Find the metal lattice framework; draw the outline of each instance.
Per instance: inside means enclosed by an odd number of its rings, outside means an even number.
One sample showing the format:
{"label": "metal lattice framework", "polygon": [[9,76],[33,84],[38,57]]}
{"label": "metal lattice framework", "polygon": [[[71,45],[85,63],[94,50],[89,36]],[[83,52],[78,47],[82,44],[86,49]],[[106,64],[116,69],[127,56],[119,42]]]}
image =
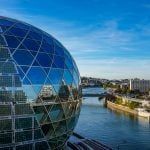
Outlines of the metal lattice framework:
{"label": "metal lattice framework", "polygon": [[59,149],[64,146],[65,143],[69,137],[71,135],[79,117],[81,101],[80,98],[80,91],[79,87],[80,79],[79,73],[76,65],[72,57],[66,49],[65,47],[49,34],[28,24],[10,18],[0,17],[0,149],[19,150],[34,150]]}

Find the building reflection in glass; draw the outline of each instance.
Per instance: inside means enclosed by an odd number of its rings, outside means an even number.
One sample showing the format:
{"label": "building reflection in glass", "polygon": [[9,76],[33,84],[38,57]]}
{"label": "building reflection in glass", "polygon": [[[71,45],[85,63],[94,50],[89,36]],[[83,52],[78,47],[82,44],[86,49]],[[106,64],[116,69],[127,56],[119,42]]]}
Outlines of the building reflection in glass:
{"label": "building reflection in glass", "polygon": [[41,30],[30,25],[10,18],[0,17],[0,149],[19,150],[23,149],[26,150],[33,150],[60,149],[65,143],[69,137],[71,135],[79,117],[81,101],[80,98],[80,87],[79,89],[80,77],[77,67],[72,57],[66,49],[65,47],[50,35]]}

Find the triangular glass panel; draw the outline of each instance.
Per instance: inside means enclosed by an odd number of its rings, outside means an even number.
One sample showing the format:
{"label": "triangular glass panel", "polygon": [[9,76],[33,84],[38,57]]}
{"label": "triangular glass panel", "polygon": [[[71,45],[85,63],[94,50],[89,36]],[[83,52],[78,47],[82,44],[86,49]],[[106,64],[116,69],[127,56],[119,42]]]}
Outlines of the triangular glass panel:
{"label": "triangular glass panel", "polygon": [[53,138],[54,136],[54,130],[52,124],[45,124],[41,126],[41,128],[44,134],[47,138]]}
{"label": "triangular glass panel", "polygon": [[41,125],[47,117],[48,113],[47,115],[47,111],[46,111],[44,106],[33,106],[33,109],[37,120]]}
{"label": "triangular glass panel", "polygon": [[55,130],[56,137],[57,136],[61,135],[66,132],[67,128],[67,126],[66,121],[60,121],[58,125],[57,123],[57,126]]}
{"label": "triangular glass panel", "polygon": [[25,50],[19,50],[15,51],[15,53],[13,55],[13,57],[18,64],[21,65],[31,65],[32,62],[34,58],[33,57],[30,53],[29,51]]}
{"label": "triangular glass panel", "polygon": [[81,101],[78,101],[76,104],[75,115],[79,115],[81,108],[80,109],[81,103]]}
{"label": "triangular glass panel", "polygon": [[56,91],[52,85],[51,89],[52,87],[52,94],[54,100],[58,95]]}
{"label": "triangular glass panel", "polygon": [[76,82],[73,82],[72,87],[72,92],[73,98],[74,100],[78,99],[79,95],[79,87],[74,83]]}
{"label": "triangular glass panel", "polygon": [[19,66],[17,66],[17,70],[19,74],[19,75],[21,78],[22,79],[23,79],[25,75],[24,74],[22,70],[21,70]]}
{"label": "triangular glass panel", "polygon": [[60,103],[61,101],[58,95],[57,97],[56,95],[55,102]]}
{"label": "triangular glass panel", "polygon": [[74,128],[76,124],[76,120],[75,117],[70,117],[72,118],[67,119],[67,122],[68,130],[70,130]]}
{"label": "triangular glass panel", "polygon": [[71,86],[72,85],[73,77],[69,70],[67,69],[64,70],[63,78],[66,84]]}
{"label": "triangular glass panel", "polygon": [[52,85],[52,82],[48,79],[50,78],[46,78],[46,80],[44,84],[47,85]]}
{"label": "triangular glass panel", "polygon": [[72,114],[70,115],[75,116],[76,108],[76,104],[78,103],[74,102],[72,106]]}
{"label": "triangular glass panel", "polygon": [[72,90],[71,88],[69,99],[67,100],[72,101],[74,100]]}
{"label": "triangular glass panel", "polygon": [[38,129],[34,130],[34,139],[39,139],[44,138],[44,137],[43,133],[41,129]]}
{"label": "triangular glass panel", "polygon": [[0,22],[1,25],[4,25],[9,27],[13,25],[14,23],[14,22],[9,20],[9,21],[5,19],[1,19]]}
{"label": "triangular glass panel", "polygon": [[67,115],[67,119],[68,118],[72,116],[75,109],[75,103],[73,102],[69,102],[65,105],[66,104],[62,104],[63,109],[65,114],[66,117]]}
{"label": "triangular glass panel", "polygon": [[24,66],[20,66],[25,74],[26,74],[26,73],[29,68],[30,67]]}
{"label": "triangular glass panel", "polygon": [[51,104],[49,105],[45,105],[46,110],[49,112],[51,109],[53,105]]}
{"label": "triangular glass panel", "polygon": [[16,48],[20,43],[20,41],[16,40],[18,39],[13,36],[11,36],[5,35],[5,38],[7,42],[8,46],[8,47],[12,48]]}
{"label": "triangular glass panel", "polygon": [[56,129],[59,124],[59,122],[55,122],[52,124],[54,129],[55,131]]}
{"label": "triangular glass panel", "polygon": [[48,44],[48,43],[43,41],[41,47],[42,51],[43,50],[47,53],[54,54],[54,46],[50,44]]}
{"label": "triangular glass panel", "polygon": [[67,118],[69,113],[70,103],[68,101],[67,103],[63,103],[61,104],[63,109],[64,114]]}
{"label": "triangular glass panel", "polygon": [[33,87],[37,95],[40,96],[41,93],[40,93],[43,85],[33,85]]}
{"label": "triangular glass panel", "polygon": [[0,27],[0,33],[2,33],[3,32],[1,26]]}
{"label": "triangular glass panel", "polygon": [[18,49],[27,49],[21,44]]}
{"label": "triangular glass panel", "polygon": [[29,52],[34,56],[36,56],[37,52],[31,51]]}
{"label": "triangular glass panel", "polygon": [[52,83],[53,84],[60,84],[61,80],[62,82],[63,73],[63,69],[56,69],[52,68],[50,71],[48,76]]}
{"label": "triangular glass panel", "polygon": [[55,64],[57,68],[61,68],[64,69],[65,63],[65,59],[64,58],[60,56],[54,55],[54,59],[53,59]]}
{"label": "triangular glass panel", "polygon": [[1,28],[4,33],[9,27],[10,26],[6,26],[0,25]]}
{"label": "triangular glass panel", "polygon": [[65,55],[65,64],[67,67],[65,68],[72,69],[73,68],[73,64],[71,58]]}
{"label": "triangular glass panel", "polygon": [[64,48],[60,42],[56,40],[54,40],[55,54],[57,55],[64,56]]}
{"label": "triangular glass panel", "polygon": [[53,62],[54,55],[50,54],[48,54],[48,55],[52,61]]}
{"label": "triangular glass panel", "polygon": [[23,84],[22,86],[23,90],[26,94],[28,99],[28,102],[37,102],[37,95],[34,90],[32,86],[33,85],[27,84]]}
{"label": "triangular glass panel", "polygon": [[28,35],[27,38],[28,38],[41,41],[42,38],[41,34],[38,33],[31,30]]}
{"label": "triangular glass panel", "polygon": [[5,35],[9,35],[14,36],[13,33],[12,33],[8,30],[3,34]]}
{"label": "triangular glass panel", "polygon": [[58,121],[64,119],[64,115],[62,107],[60,104],[54,104],[50,112],[49,113],[50,117],[53,122],[56,121]]}
{"label": "triangular glass panel", "polygon": [[67,141],[69,137],[68,132],[66,133],[68,134],[64,134],[56,138],[58,138],[58,147],[62,147],[64,144],[65,142],[66,144],[66,140]]}
{"label": "triangular glass panel", "polygon": [[65,63],[64,65],[64,69],[69,69]]}
{"label": "triangular glass panel", "polygon": [[35,145],[35,150],[49,150],[49,147],[47,142],[46,141],[42,141],[40,142],[36,142]]}
{"label": "triangular glass panel", "polygon": [[13,33],[14,36],[21,37],[25,37],[25,36],[27,32],[27,30],[20,29],[18,28],[13,27],[8,30],[12,33]]}
{"label": "triangular glass panel", "polygon": [[41,103],[42,105],[43,102],[41,98],[37,96],[35,100],[36,103]]}
{"label": "triangular glass panel", "polygon": [[51,58],[45,53],[38,53],[38,54],[36,58],[36,59],[42,67],[50,67],[52,63]]}
{"label": "triangular glass panel", "polygon": [[33,66],[39,66],[39,63],[35,60],[32,65]]}
{"label": "triangular glass panel", "polygon": [[79,85],[79,79],[80,81],[79,76],[76,71],[73,71],[73,77],[74,81],[77,86]]}
{"label": "triangular glass panel", "polygon": [[24,39],[25,38],[17,37],[16,37],[21,43]]}
{"label": "triangular glass panel", "polygon": [[54,39],[49,35],[43,34],[43,41],[49,43],[47,44],[53,45],[53,43]]}
{"label": "triangular glass panel", "polygon": [[3,46],[7,46],[7,45],[4,39],[4,35],[3,37],[0,33],[0,40],[1,48]]}
{"label": "triangular glass panel", "polygon": [[53,62],[52,64],[52,68],[57,68],[56,64]]}
{"label": "triangular glass panel", "polygon": [[61,101],[67,101],[70,97],[71,89],[69,85],[64,85],[66,84],[62,83],[59,89],[58,95]]}
{"label": "triangular glass panel", "polygon": [[57,138],[55,138],[48,140],[48,142],[50,146],[50,148],[53,150],[54,148],[55,150],[58,145],[57,140],[58,140],[58,136]]}
{"label": "triangular glass panel", "polygon": [[38,50],[40,46],[40,44],[39,44],[34,40],[29,39],[25,39],[23,43],[26,47],[28,50],[38,51]]}
{"label": "triangular glass panel", "polygon": [[40,45],[41,45],[42,41],[35,41]]}
{"label": "triangular glass panel", "polygon": [[34,128],[40,127],[39,126],[39,125],[35,117],[34,120]]}
{"label": "triangular glass panel", "polygon": [[56,43],[55,44],[54,48],[55,46],[55,54],[57,55],[64,56],[64,52],[63,47],[62,47]]}
{"label": "triangular glass panel", "polygon": [[9,49],[11,54],[13,54],[15,51],[16,50],[11,48]]}
{"label": "triangular glass panel", "polygon": [[28,75],[27,75],[30,80],[32,83],[33,84],[40,84],[40,85],[44,84],[44,83],[46,79],[46,75],[43,71],[42,68],[38,67],[31,67],[29,73],[28,71]]}
{"label": "triangular glass panel", "polygon": [[51,122],[50,117],[48,115],[46,119],[45,118],[44,124],[52,123]]}
{"label": "triangular glass panel", "polygon": [[55,90],[57,96],[58,94],[59,96],[60,85],[52,85],[54,90]]}
{"label": "triangular glass panel", "polygon": [[50,68],[44,68],[46,67],[42,68],[45,70],[46,74],[48,74],[50,70]]}
{"label": "triangular glass panel", "polygon": [[40,52],[45,52],[41,47],[39,51]]}
{"label": "triangular glass panel", "polygon": [[21,29],[28,30],[30,27],[29,26],[24,24],[25,23],[17,23],[13,26]]}
{"label": "triangular glass panel", "polygon": [[29,80],[25,77],[23,80],[23,84],[28,85],[30,85],[31,84]]}

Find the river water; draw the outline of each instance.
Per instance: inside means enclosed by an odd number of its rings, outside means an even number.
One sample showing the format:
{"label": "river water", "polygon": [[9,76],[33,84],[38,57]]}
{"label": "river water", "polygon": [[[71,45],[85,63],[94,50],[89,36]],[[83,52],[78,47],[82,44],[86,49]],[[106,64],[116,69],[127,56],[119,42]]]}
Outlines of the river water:
{"label": "river water", "polygon": [[[130,114],[121,111],[113,110],[107,108],[103,106],[103,100],[99,101],[97,97],[84,97],[80,115],[77,126],[76,125],[75,132],[76,132],[87,138],[89,138],[97,140],[105,144],[114,149],[125,150],[150,150],[150,125],[147,119],[139,118]],[[86,88],[88,89],[83,89],[83,93],[100,93],[105,91],[101,88]]]}

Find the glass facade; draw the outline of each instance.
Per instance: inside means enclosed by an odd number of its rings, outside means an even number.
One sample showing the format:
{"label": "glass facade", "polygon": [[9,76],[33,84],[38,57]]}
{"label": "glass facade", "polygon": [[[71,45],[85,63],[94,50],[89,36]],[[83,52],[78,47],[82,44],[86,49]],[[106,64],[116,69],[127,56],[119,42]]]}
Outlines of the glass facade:
{"label": "glass facade", "polygon": [[9,150],[13,149],[20,150],[37,150],[60,149],[62,148],[69,137],[71,135],[79,117],[81,101],[80,96],[80,78],[78,69],[71,55],[62,44],[50,35],[39,29],[23,22],[8,18],[0,17],[0,150],[3,149]]}

